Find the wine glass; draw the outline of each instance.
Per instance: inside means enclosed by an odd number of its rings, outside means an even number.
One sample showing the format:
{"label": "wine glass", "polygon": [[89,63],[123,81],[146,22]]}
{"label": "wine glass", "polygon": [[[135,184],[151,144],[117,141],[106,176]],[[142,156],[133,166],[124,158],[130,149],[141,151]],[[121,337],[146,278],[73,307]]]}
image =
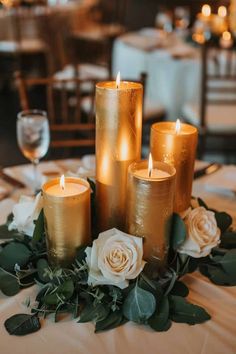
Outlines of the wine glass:
{"label": "wine glass", "polygon": [[24,156],[31,161],[33,168],[33,189],[35,193],[38,189],[37,176],[37,167],[39,163],[39,160],[45,156],[48,150],[50,140],[49,125],[46,111],[38,110],[34,110],[29,110],[23,111],[18,113],[17,118],[17,138],[18,144]]}

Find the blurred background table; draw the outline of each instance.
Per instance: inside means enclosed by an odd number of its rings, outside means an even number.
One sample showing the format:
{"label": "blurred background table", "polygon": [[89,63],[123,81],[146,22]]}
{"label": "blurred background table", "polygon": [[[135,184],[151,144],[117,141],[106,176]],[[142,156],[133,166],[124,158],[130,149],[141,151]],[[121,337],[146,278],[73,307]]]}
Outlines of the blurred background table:
{"label": "blurred background table", "polygon": [[161,31],[154,28],[145,28],[136,32],[128,33],[116,39],[114,44],[113,53],[113,77],[119,70],[124,78],[137,79],[143,71],[147,74],[146,95],[152,102],[163,106],[167,112],[168,119],[176,121],[176,117],[180,117],[182,108],[185,103],[199,97],[200,83],[200,55],[199,51],[187,44],[175,34],[165,34]]}

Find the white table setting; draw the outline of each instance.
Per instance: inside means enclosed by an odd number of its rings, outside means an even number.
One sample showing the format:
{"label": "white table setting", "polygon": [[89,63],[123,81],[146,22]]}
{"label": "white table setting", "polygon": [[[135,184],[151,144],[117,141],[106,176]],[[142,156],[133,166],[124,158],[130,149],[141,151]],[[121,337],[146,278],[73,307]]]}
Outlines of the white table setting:
{"label": "white table setting", "polygon": [[154,28],[145,28],[135,32],[127,33],[117,38],[114,43],[112,59],[113,66],[112,70],[114,78],[119,70],[123,78],[132,79],[139,79],[141,72],[147,73],[146,95],[150,101],[165,108],[167,112],[167,116],[169,120],[175,120],[181,113],[182,108],[185,103],[193,101],[196,102],[199,96],[200,84],[200,55],[197,49],[189,44],[185,43],[183,39],[179,37],[174,33],[166,34],[162,31]]}

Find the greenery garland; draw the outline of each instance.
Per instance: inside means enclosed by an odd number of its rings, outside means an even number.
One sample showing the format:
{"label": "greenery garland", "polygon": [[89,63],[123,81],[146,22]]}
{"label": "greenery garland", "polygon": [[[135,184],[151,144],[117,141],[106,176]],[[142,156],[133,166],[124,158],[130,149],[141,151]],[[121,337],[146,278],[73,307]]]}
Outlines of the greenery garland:
{"label": "greenery garland", "polygon": [[[186,227],[179,215],[174,214],[168,267],[162,275],[153,273],[152,265],[147,263],[137,278],[129,282],[129,286],[123,290],[114,285],[104,285],[96,286],[88,285],[88,266],[85,259],[85,246],[79,249],[74,263],[67,269],[57,268],[53,269],[48,265],[45,238],[43,209],[36,222],[33,237],[31,238],[17,231],[9,231],[8,226],[12,219],[12,215],[8,216],[7,224],[0,226],[0,239],[6,240],[0,247],[0,289],[6,296],[12,296],[16,294],[23,288],[37,284],[40,289],[33,304],[27,299],[25,305],[31,309],[31,314],[18,314],[11,317],[5,322],[5,327],[10,334],[23,335],[37,331],[40,327],[40,319],[53,314],[55,321],[59,321],[61,313],[69,313],[81,323],[93,321],[95,325],[95,333],[117,327],[129,321],[149,325],[154,331],[167,331],[173,322],[187,323],[191,325],[204,322],[210,319],[210,315],[202,307],[189,303],[186,298],[189,292],[188,287],[179,279],[184,275],[197,269],[214,283],[218,285],[236,285],[236,232],[232,228],[232,217],[226,213],[214,211],[217,224],[221,231],[221,242],[219,246],[212,249],[211,254],[203,258],[195,258],[177,252],[178,247],[186,239]],[[198,197],[198,204],[208,209],[207,205]]]}

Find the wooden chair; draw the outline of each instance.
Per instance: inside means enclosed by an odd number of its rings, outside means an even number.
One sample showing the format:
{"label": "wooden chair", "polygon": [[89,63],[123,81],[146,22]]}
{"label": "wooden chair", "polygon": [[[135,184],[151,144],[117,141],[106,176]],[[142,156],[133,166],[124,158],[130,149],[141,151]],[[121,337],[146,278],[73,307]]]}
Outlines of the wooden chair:
{"label": "wooden chair", "polygon": [[[66,79],[62,80],[51,77],[43,78],[32,78],[24,79],[18,71],[15,76],[20,99],[20,105],[22,110],[26,110],[34,108],[39,108],[47,110],[50,125],[51,137],[51,148],[88,148],[93,151],[95,147],[95,134],[94,111],[94,96],[95,80],[82,80],[75,77],[70,79]],[[84,85],[89,85],[89,96],[85,96],[81,89]]]}
{"label": "wooden chair", "polygon": [[[236,146],[235,142],[236,136],[236,52],[231,49],[224,49],[213,47],[208,44],[202,45],[202,61],[201,84],[201,89],[200,104],[186,104],[183,109],[183,115],[186,121],[198,127],[200,136],[199,151],[200,158],[207,152],[225,152],[231,150],[236,151]],[[212,147],[207,143],[212,141]]]}

